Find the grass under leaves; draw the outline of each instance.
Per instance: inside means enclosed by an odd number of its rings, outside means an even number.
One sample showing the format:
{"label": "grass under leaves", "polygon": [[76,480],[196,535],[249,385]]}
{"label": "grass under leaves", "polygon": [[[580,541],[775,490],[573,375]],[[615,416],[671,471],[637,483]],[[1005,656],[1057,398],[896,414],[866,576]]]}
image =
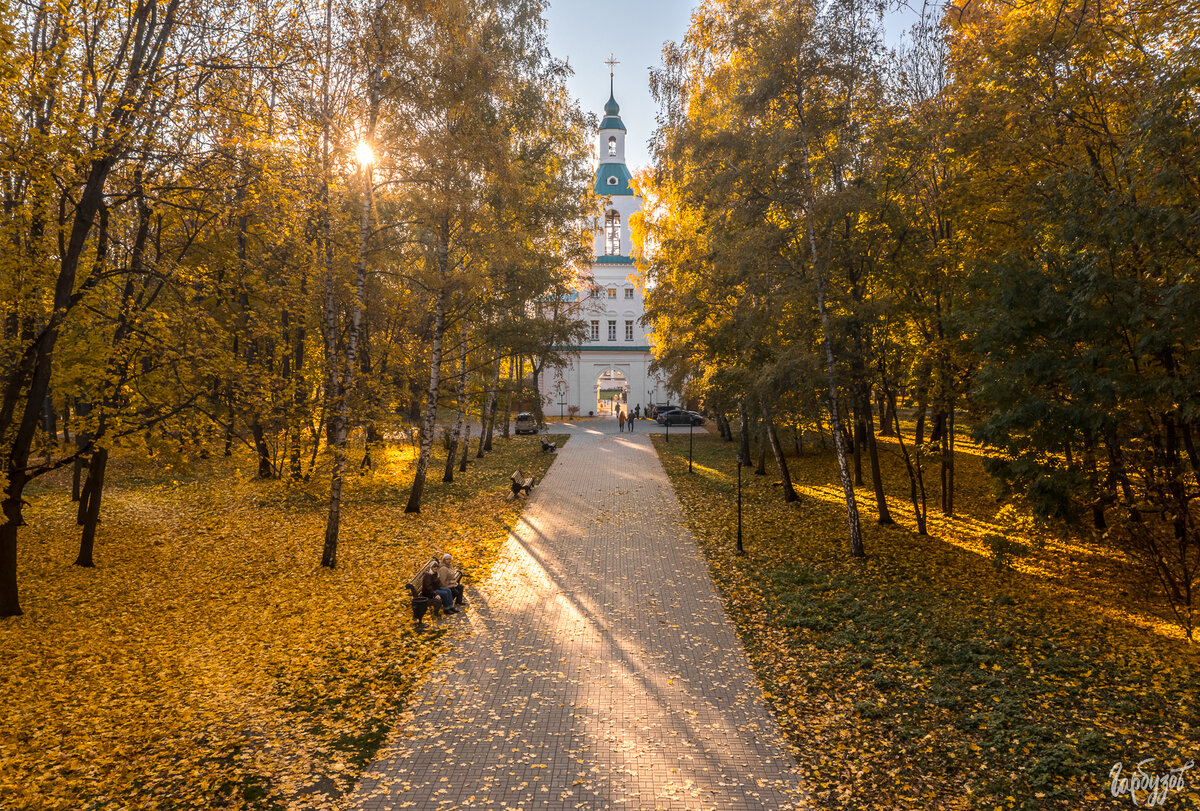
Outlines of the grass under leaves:
{"label": "grass under leaves", "polygon": [[[785,505],[772,462],[767,478],[743,468],[745,558],[734,555],[736,528],[736,446],[705,432],[694,437],[694,473],[688,474],[687,443],[653,438],[752,660],[808,780],[815,807],[833,809],[1080,809],[1133,807],[1130,796],[1111,797],[1110,770],[1120,761],[1127,776],[1149,757],[1147,771],[1160,774],[1200,758],[1200,657],[1155,613],[1161,606],[1130,577],[1130,566],[1079,531],[1057,533],[1052,540],[1028,536],[1040,531],[996,501],[977,452],[968,446],[957,458],[959,482],[956,517],[932,519],[928,538],[915,534],[903,468],[885,441],[884,466],[892,511],[900,526],[879,527],[870,483],[857,489],[868,558],[855,561],[848,556],[846,513],[831,451],[788,459],[802,499]],[[1200,768],[1185,772],[1185,790],[1171,793],[1163,808],[1200,809]],[[1013,568],[994,566],[987,553],[999,533],[1024,555]],[[939,504],[936,469],[932,470],[931,519]]]}
{"label": "grass under leaves", "polygon": [[449,550],[472,579],[483,579],[524,502],[508,500],[507,476],[516,468],[540,478],[555,457],[542,454],[536,436],[495,442],[495,450],[445,485],[435,456],[420,515],[403,514],[416,451],[406,445],[375,449],[376,470],[348,477],[336,570],[319,567],[328,494],[327,472],[319,470],[308,484],[255,480],[248,458],[144,461],[119,453],[110,464],[93,570],[74,567],[79,535],[66,475],[45,479],[30,488],[18,555],[24,617],[0,620],[0,807],[11,809],[188,808],[316,808],[332,805],[382,744],[408,695],[439,649],[440,631],[415,632],[405,583],[434,552]]}

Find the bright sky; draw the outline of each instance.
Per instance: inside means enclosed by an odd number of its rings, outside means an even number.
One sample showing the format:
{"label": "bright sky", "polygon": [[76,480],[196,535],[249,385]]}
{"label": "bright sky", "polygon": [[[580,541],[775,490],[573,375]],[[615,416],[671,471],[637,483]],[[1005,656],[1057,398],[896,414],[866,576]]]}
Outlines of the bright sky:
{"label": "bright sky", "polygon": [[[698,3],[692,0],[551,0],[547,16],[550,51],[558,58],[568,60],[575,73],[568,81],[569,87],[584,108],[600,117],[609,92],[609,68],[605,63],[611,53],[620,63],[615,68],[615,96],[621,107],[621,117],[627,129],[626,162],[633,171],[649,163],[648,141],[656,125],[656,105],[649,92],[650,69],[661,65],[661,45],[666,41],[679,41],[685,35],[692,10]],[[907,27],[903,21],[889,20],[889,39]]]}

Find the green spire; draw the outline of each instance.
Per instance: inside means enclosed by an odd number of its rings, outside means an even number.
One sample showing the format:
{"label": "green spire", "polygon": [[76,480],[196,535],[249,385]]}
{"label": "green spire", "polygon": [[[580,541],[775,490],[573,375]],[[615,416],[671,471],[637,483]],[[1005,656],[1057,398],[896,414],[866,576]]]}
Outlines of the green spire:
{"label": "green spire", "polygon": [[619,105],[616,101],[610,86],[610,97],[604,108],[605,116],[618,116],[620,111]]}

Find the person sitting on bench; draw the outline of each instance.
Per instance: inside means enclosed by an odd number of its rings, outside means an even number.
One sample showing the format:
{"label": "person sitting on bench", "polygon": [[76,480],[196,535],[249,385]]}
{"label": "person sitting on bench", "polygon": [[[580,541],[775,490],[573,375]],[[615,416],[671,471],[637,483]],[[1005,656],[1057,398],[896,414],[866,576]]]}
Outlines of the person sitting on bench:
{"label": "person sitting on bench", "polygon": [[431,600],[440,600],[445,614],[457,613],[453,607],[453,596],[450,588],[441,586],[439,575],[439,568],[430,567],[426,571],[422,579],[422,595]]}
{"label": "person sitting on bench", "polygon": [[442,556],[440,565],[438,569],[438,577],[440,588],[451,592],[453,602],[458,605],[466,605],[462,593],[462,588],[459,584],[460,571],[452,567],[452,556],[447,553]]}

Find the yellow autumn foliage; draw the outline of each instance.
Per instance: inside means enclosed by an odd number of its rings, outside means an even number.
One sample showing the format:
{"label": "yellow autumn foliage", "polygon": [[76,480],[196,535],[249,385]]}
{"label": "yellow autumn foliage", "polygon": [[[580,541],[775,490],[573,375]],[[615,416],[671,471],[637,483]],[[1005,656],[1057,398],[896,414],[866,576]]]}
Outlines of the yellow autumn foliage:
{"label": "yellow autumn foliage", "polygon": [[193,808],[277,807],[318,808],[333,804],[390,731],[396,714],[441,646],[436,620],[427,633],[416,633],[405,584],[424,561],[440,550],[454,554],[471,581],[483,577],[523,502],[508,500],[507,476],[516,467],[540,478],[550,463],[533,438],[497,440],[496,449],[450,483],[428,482],[422,514],[403,514],[415,450],[403,445],[374,450],[376,469],[347,480],[337,570],[319,568],[328,486],[320,472],[307,484],[255,480],[245,459],[196,461],[177,466],[118,458],[111,469],[96,551],[97,569],[74,567],[79,535],[67,477],[50,477],[31,490],[20,560],[25,616],[0,622],[0,647],[5,653],[0,689],[0,802],[4,809]]}

